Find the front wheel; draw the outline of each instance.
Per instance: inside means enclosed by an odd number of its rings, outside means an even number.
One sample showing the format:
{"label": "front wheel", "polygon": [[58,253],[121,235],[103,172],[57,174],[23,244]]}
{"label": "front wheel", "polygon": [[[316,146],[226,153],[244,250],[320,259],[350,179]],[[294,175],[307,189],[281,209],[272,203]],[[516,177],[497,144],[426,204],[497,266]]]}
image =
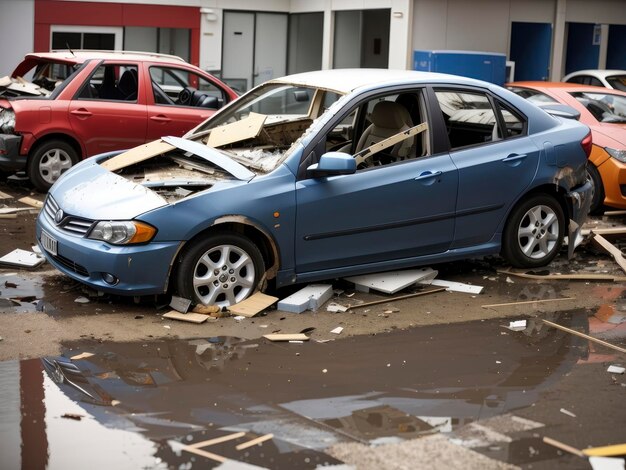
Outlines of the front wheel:
{"label": "front wheel", "polygon": [[225,307],[241,302],[253,293],[257,287],[265,271],[263,258],[257,246],[246,237],[233,233],[219,233],[205,237],[194,242],[184,251],[179,260],[176,272],[176,285],[178,293],[183,297],[190,299],[195,303]]}
{"label": "front wheel", "polygon": [[565,226],[565,218],[561,206],[554,197],[547,195],[536,195],[520,203],[512,212],[508,220],[504,231],[502,253],[512,266],[519,268],[533,268],[547,265],[558,254],[563,242]]}
{"label": "front wheel", "polygon": [[75,149],[69,144],[62,140],[54,139],[42,143],[35,148],[29,158],[27,170],[29,178],[36,189],[42,192],[47,192],[50,187],[57,181],[60,176],[78,162],[79,157]]}

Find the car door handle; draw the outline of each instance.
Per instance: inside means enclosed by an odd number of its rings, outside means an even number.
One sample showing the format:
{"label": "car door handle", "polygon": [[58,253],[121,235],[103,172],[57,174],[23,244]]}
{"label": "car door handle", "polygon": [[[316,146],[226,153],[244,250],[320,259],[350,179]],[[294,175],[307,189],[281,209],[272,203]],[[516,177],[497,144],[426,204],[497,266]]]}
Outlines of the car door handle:
{"label": "car door handle", "polygon": [[151,116],[150,119],[157,122],[169,122],[172,120],[166,116],[162,115],[157,115],[155,116]]}
{"label": "car door handle", "polygon": [[92,116],[92,113],[87,110],[88,109],[82,108],[78,108],[80,109],[72,110],[70,113],[77,116],[82,117],[88,117]]}
{"label": "car door handle", "polygon": [[506,163],[520,161],[526,158],[528,156],[525,154],[510,154],[505,158],[501,160]]}
{"label": "car door handle", "polygon": [[426,171],[421,173],[418,177],[417,177],[413,179],[417,181],[420,180],[425,180],[435,178],[441,175],[443,173],[440,171],[433,172],[429,171]]}

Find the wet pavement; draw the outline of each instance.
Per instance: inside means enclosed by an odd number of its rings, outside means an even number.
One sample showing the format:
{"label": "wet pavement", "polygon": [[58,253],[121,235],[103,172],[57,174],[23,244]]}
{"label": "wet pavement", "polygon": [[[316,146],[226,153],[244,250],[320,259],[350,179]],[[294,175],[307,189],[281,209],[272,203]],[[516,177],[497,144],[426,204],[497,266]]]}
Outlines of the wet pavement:
{"label": "wet pavement", "polygon": [[[524,466],[542,464],[549,469],[565,463],[570,468],[589,468],[587,464],[541,443],[541,438],[552,423],[532,417],[532,409],[544,402],[551,403],[561,382],[571,375],[597,375],[624,356],[530,318],[525,331],[509,331],[507,319],[430,326],[322,343],[314,341],[297,344],[221,337],[187,340],[158,340],[147,342],[65,341],[62,355],[0,363],[0,387],[5,392],[0,400],[0,431],[3,461],[16,463],[11,468],[54,468],[112,468],[209,468],[222,465],[220,458],[266,468],[302,469],[341,464],[335,456],[343,444],[387,445],[439,433],[455,445],[468,448],[493,460]],[[588,398],[586,405],[563,395],[559,401],[574,414],[589,403],[595,389],[608,388],[616,399],[593,405],[611,431],[611,443],[626,441],[624,396],[626,390],[624,377],[604,373],[605,382],[588,382],[584,390],[571,390],[571,394]],[[589,317],[586,310],[568,312],[552,319],[565,326],[600,337],[611,337],[614,344],[626,345],[626,323],[619,322],[621,314],[606,308]],[[239,438],[199,448],[214,457],[193,454],[184,447],[240,432]],[[266,434],[274,435],[261,444],[238,451],[236,446]],[[557,411],[557,419],[567,418],[575,435],[587,424]],[[606,444],[600,436],[588,436],[585,446]]]}

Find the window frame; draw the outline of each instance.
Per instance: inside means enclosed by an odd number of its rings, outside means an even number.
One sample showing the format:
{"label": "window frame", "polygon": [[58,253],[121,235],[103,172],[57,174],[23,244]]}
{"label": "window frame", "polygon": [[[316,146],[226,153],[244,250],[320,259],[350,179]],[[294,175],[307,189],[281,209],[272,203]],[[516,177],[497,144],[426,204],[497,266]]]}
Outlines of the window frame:
{"label": "window frame", "polygon": [[[102,59],[93,69],[72,98],[72,100],[79,100],[97,102],[110,102],[117,103],[138,104],[141,88],[141,64],[137,62],[126,62],[126,63],[117,61],[109,62]],[[81,97],[81,95],[86,87],[90,86],[90,82],[100,67],[108,67],[106,66],[133,68],[135,68],[137,72],[137,97],[133,100],[122,100],[106,98]],[[116,82],[120,80],[117,77]]]}

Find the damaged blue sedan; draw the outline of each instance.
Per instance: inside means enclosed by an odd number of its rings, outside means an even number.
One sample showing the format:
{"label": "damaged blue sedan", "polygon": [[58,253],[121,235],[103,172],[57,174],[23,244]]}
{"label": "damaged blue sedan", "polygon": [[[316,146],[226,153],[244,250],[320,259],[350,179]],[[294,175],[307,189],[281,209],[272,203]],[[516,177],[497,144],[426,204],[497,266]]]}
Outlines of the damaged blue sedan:
{"label": "damaged blue sedan", "polygon": [[588,128],[575,120],[553,116],[499,86],[460,77],[408,71],[370,70],[329,70],[294,75],[266,82],[245,94],[181,138],[169,137],[125,151],[97,155],[73,167],[51,188],[37,222],[36,237],[49,262],[65,274],[100,291],[133,296],[171,292],[200,304],[226,306],[238,303],[273,281],[276,286],[424,265],[500,253],[512,266],[530,268],[546,265],[559,253],[566,235],[572,251],[589,208],[591,188],[585,169],[592,142]]}

